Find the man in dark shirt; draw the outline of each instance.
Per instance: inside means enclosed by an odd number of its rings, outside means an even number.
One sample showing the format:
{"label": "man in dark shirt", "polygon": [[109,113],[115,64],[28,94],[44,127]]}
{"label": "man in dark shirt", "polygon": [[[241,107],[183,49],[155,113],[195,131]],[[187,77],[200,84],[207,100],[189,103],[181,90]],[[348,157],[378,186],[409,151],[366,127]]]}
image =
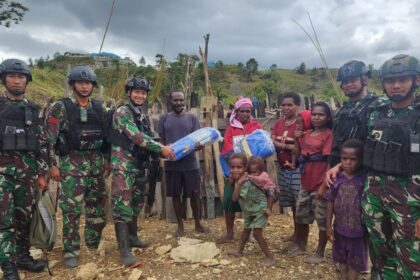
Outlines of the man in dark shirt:
{"label": "man in dark shirt", "polygon": [[[182,217],[182,208],[180,196],[189,197],[191,201],[191,205],[195,222],[195,230],[205,234],[208,230],[200,224],[200,211],[199,207],[200,193],[200,175],[198,163],[194,153],[191,154],[177,161],[166,161],[164,166],[166,178],[166,196],[172,197],[174,209],[178,224],[178,228],[175,234],[176,238],[184,235],[184,227]],[[200,125],[197,117],[190,113],[185,112],[185,105],[184,94],[181,92],[173,92],[171,95],[171,105],[173,111],[161,116],[159,122],[157,130],[161,138],[162,144],[167,145],[173,143],[183,137],[199,129]],[[196,150],[200,148],[197,144]]]}

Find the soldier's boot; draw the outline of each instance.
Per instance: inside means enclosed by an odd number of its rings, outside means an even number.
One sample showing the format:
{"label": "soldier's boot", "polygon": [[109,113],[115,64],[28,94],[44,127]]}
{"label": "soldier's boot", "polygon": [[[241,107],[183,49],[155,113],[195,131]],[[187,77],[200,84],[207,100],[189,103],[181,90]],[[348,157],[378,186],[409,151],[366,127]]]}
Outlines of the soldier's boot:
{"label": "soldier's boot", "polygon": [[139,259],[132,255],[130,251],[129,245],[129,241],[128,224],[126,223],[121,223],[117,222],[116,224],[115,222],[115,231],[118,244],[118,246],[120,253],[120,259],[122,263],[126,266],[129,266],[139,261]]}
{"label": "soldier's boot", "polygon": [[15,263],[13,263],[9,261],[3,261],[1,265],[1,268],[3,272],[3,280],[19,280],[21,279],[18,273],[18,271]]}
{"label": "soldier's boot", "polygon": [[48,263],[44,260],[36,260],[31,256],[29,252],[25,252],[21,254],[20,254],[18,258],[17,265],[18,268],[21,269],[32,272],[42,272]]}
{"label": "soldier's boot", "polygon": [[138,234],[137,217],[133,216],[132,221],[128,223],[129,242],[129,246],[131,247],[142,248],[147,248],[149,245],[150,247],[150,242],[146,240],[143,240],[139,239]]}
{"label": "soldier's boot", "polygon": [[69,268],[74,268],[80,265],[79,261],[77,257],[67,257],[69,258],[64,258],[64,265]]}

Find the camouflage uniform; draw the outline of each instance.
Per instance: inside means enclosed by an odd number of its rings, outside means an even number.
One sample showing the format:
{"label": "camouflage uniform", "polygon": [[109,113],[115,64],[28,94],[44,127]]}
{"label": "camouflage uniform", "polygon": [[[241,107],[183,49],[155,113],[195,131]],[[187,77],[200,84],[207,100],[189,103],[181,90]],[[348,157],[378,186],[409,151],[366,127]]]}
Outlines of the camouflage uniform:
{"label": "camouflage uniform", "polygon": [[[112,195],[113,217],[115,222],[130,222],[138,216],[142,208],[147,193],[144,182],[145,170],[140,170],[137,166],[132,151],[123,148],[117,145],[112,144],[111,157],[112,179]],[[117,108],[114,114],[112,125],[115,130],[126,135],[131,140],[133,144],[143,149],[158,153],[162,152],[162,146],[160,143],[153,141],[151,137],[141,132],[137,126],[132,112],[129,106],[131,101],[126,100],[121,107]],[[140,120],[147,121],[145,115],[141,113]]]}
{"label": "camouflage uniform", "polygon": [[[366,182],[362,200],[363,216],[364,222],[368,230],[370,239],[372,243],[373,254],[375,255],[376,265],[380,270],[384,279],[420,279],[420,251],[419,253],[420,240],[415,237],[415,223],[420,217],[420,174],[413,176],[395,176],[381,172],[371,171]],[[414,109],[411,106],[405,109],[395,111],[390,108],[390,102],[385,99],[380,99],[368,117],[368,135],[372,135],[372,131],[376,121],[380,118],[380,108],[386,107],[386,118],[396,119]]]}
{"label": "camouflage uniform", "polygon": [[[40,148],[39,152],[19,151],[4,151],[0,150],[0,245],[0,262],[7,261],[16,262],[18,255],[29,250],[29,228],[32,209],[35,198],[35,182],[38,175],[46,175],[47,171],[47,154],[45,136],[42,129],[41,122],[36,126]],[[4,92],[0,97],[8,102],[12,102],[19,108],[28,107],[29,101],[25,99],[21,101],[10,101]]]}
{"label": "camouflage uniform", "polygon": [[[86,215],[85,234],[85,239],[86,245],[95,247],[99,244],[102,231],[106,223],[106,220],[104,208],[106,197],[103,173],[103,166],[105,157],[99,149],[101,145],[100,141],[96,141],[91,144],[92,150],[71,150],[68,155],[59,156],[59,164],[57,163],[55,150],[57,141],[62,136],[63,131],[69,129],[70,125],[66,111],[66,108],[63,101],[60,100],[55,103],[51,107],[46,118],[46,133],[49,152],[49,166],[59,166],[61,177],[61,188],[59,196],[59,205],[63,213],[63,228],[64,258],[77,257],[80,253],[80,236],[79,234],[80,216],[82,212],[83,201]],[[81,119],[87,120],[87,109],[92,108],[92,103],[90,98],[87,108],[80,107]],[[70,97],[73,103],[79,106],[74,96]],[[106,115],[106,109],[102,107],[104,118]]]}

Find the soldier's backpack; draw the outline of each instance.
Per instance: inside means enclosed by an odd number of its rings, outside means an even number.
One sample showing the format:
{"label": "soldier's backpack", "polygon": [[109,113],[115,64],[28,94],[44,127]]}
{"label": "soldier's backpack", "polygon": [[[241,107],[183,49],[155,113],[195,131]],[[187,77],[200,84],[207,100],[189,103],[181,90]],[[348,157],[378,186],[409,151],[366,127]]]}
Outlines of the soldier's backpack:
{"label": "soldier's backpack", "polygon": [[43,192],[39,191],[38,190],[35,204],[32,215],[32,220],[30,226],[30,241],[31,245],[39,249],[47,251],[47,252],[52,250],[54,246],[57,239],[57,225],[55,209],[54,203],[49,192],[47,191]]}
{"label": "soldier's backpack", "polygon": [[[29,233],[30,244],[36,248],[42,250],[45,255],[52,250],[57,240],[57,231],[56,210],[55,205],[51,196],[48,191],[42,191],[38,190],[37,193],[35,205],[32,214],[32,218],[30,226],[30,235]],[[47,268],[50,275],[52,276],[52,274],[49,267],[48,258],[46,258],[47,262]]]}

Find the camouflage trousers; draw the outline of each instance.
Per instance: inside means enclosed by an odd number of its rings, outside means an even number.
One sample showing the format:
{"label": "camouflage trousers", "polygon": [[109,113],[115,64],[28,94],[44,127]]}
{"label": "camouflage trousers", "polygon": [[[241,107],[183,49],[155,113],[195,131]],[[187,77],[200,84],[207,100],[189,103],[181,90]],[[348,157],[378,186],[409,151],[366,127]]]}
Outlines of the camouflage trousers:
{"label": "camouflage trousers", "polygon": [[64,248],[63,252],[64,258],[75,257],[80,254],[80,236],[79,234],[80,220],[83,204],[85,211],[85,228],[84,235],[86,245],[92,247],[98,246],[101,236],[102,231],[106,224],[106,220],[104,208],[106,199],[105,187],[103,175],[82,176],[66,176],[61,180],[60,200],[59,205],[63,213],[63,238]]}
{"label": "camouflage trousers", "polygon": [[145,174],[143,171],[137,172],[133,172],[112,169],[112,198],[113,218],[115,223],[120,222],[129,222],[136,218],[140,213],[144,205],[147,194],[146,187],[144,183],[144,178]]}
{"label": "camouflage trousers", "polygon": [[0,262],[7,260],[10,260],[15,263],[18,255],[25,251],[29,250],[29,228],[31,217],[32,208],[35,202],[35,182],[36,174],[19,173],[13,176],[2,174],[0,174],[0,255]]}
{"label": "camouflage trousers", "polygon": [[385,280],[392,279],[420,279],[420,254],[419,249],[420,243],[420,239],[415,237],[415,223],[420,217],[420,181],[411,179],[407,183],[391,176],[369,176],[365,186],[364,194],[362,199],[363,219],[369,233],[373,258],[376,263],[374,264]]}

